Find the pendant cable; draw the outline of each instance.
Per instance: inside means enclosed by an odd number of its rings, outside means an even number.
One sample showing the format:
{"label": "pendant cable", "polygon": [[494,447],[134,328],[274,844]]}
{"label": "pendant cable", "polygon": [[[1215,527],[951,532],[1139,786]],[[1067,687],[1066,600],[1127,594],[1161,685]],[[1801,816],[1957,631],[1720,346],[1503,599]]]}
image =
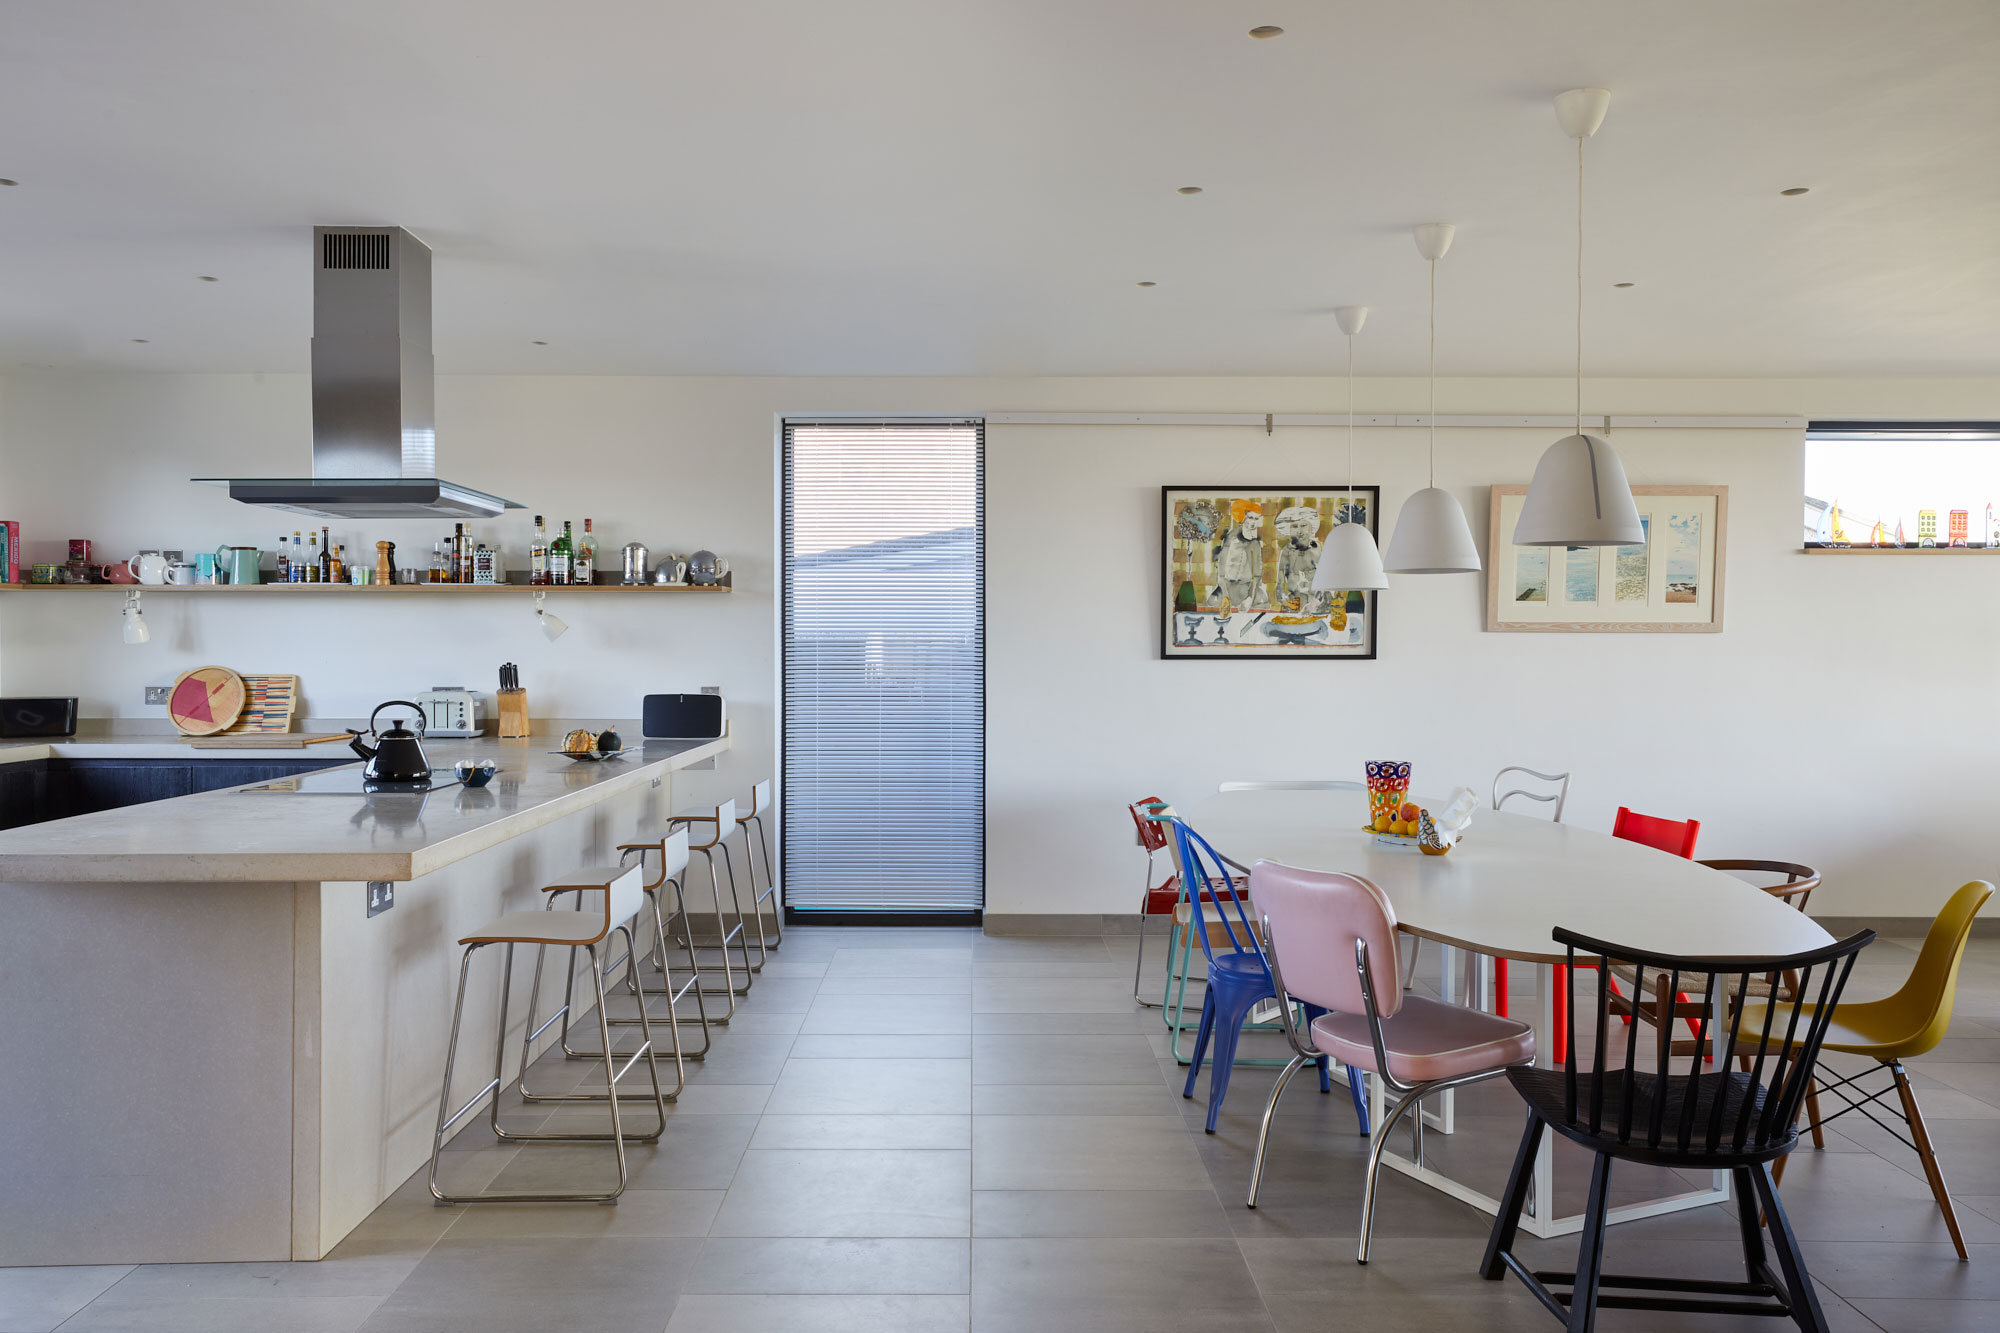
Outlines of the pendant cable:
{"label": "pendant cable", "polygon": [[1436,431],[1435,392],[1435,292],[1436,260],[1430,260],[1429,329],[1429,460],[1430,486],[1435,489],[1435,435]]}
{"label": "pendant cable", "polygon": [[1581,405],[1583,342],[1583,305],[1584,301],[1583,280],[1584,246],[1584,143],[1586,136],[1577,136],[1578,187],[1577,191],[1576,327],[1575,396],[1576,433],[1582,436]]}

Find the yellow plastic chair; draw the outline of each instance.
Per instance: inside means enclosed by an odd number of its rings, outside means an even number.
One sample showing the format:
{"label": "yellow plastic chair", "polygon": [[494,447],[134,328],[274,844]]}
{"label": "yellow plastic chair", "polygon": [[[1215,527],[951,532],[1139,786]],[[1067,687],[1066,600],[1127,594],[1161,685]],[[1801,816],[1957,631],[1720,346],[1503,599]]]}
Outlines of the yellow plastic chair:
{"label": "yellow plastic chair", "polygon": [[[1813,1129],[1856,1109],[1916,1150],[1961,1262],[1968,1258],[1961,1230],[1903,1061],[1930,1052],[1946,1034],[1952,1015],[1958,972],[1975,916],[1996,891],[1992,883],[1975,880],[1957,890],[1932,923],[1910,976],[1894,994],[1876,1001],[1842,1001],[1831,1022],[1822,1050],[1869,1056],[1879,1062],[1875,1068],[1820,1085],[1820,1092],[1837,1096],[1845,1105],[1831,1116],[1816,1120]],[[1909,1139],[1876,1117],[1869,1108],[1893,1091],[1899,1096]],[[1859,1081],[1885,1067],[1893,1084],[1855,1100]],[[1759,1032],[1763,1017],[1763,1004],[1746,1004],[1742,1030]],[[1779,1159],[1773,1176],[1781,1177],[1785,1159]]]}

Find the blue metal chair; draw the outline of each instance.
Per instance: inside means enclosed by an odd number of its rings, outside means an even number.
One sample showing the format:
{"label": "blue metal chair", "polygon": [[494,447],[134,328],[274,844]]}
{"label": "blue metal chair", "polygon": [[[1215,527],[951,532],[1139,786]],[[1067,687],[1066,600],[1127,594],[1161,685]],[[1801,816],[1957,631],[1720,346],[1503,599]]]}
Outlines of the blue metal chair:
{"label": "blue metal chair", "polygon": [[[1258,1003],[1279,998],[1276,984],[1242,900],[1220,855],[1182,820],[1169,814],[1163,820],[1171,825],[1178,868],[1192,915],[1192,932],[1207,959],[1207,983],[1194,1050],[1182,1096],[1190,1099],[1212,1041],[1213,1059],[1205,1131],[1213,1135],[1235,1061],[1236,1048],[1247,1017]],[[1362,1137],[1370,1133],[1359,1074],[1349,1072],[1348,1084]],[[1203,904],[1213,908],[1230,947],[1222,952],[1211,939]],[[1323,1056],[1318,1062],[1321,1093],[1331,1092],[1331,1060]],[[1304,1005],[1306,1025],[1326,1011]]]}

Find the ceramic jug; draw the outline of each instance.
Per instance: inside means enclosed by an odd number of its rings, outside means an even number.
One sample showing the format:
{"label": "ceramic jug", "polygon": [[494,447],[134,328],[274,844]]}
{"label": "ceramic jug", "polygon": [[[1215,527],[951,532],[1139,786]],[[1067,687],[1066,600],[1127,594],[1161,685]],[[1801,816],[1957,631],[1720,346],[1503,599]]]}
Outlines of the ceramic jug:
{"label": "ceramic jug", "polygon": [[226,581],[233,585],[255,585],[261,582],[261,551],[254,547],[225,545],[216,552],[217,567],[226,577]]}

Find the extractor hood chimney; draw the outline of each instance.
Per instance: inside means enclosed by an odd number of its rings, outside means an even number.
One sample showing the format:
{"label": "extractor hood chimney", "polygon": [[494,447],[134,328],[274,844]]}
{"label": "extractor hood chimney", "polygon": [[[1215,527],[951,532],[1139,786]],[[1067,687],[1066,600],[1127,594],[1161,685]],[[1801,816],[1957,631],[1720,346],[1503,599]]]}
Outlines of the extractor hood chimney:
{"label": "extractor hood chimney", "polygon": [[196,479],[227,487],[233,499],[319,518],[493,517],[519,505],[436,477],[430,249],[402,228],[316,227],[311,387],[313,415],[312,475],[308,478]]}

